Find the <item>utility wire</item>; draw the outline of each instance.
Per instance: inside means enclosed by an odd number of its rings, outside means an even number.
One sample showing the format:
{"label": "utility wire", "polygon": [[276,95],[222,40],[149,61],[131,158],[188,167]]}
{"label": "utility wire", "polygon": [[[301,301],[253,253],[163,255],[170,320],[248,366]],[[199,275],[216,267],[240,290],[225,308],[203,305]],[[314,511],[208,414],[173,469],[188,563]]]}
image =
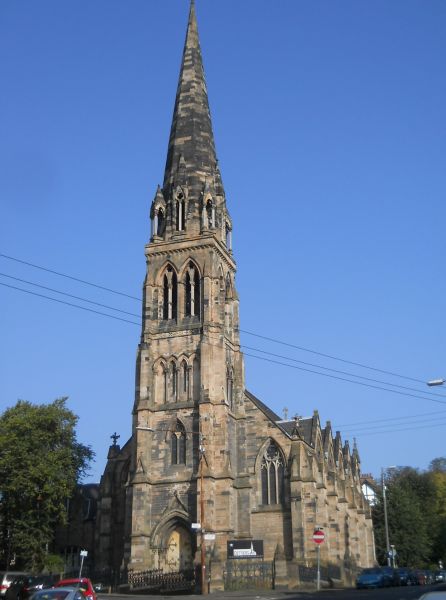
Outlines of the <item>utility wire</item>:
{"label": "utility wire", "polygon": [[0,272],[0,276],[6,277],[10,279],[24,283],[59,294],[75,299],[118,312],[139,318],[140,318],[140,315],[126,311],[116,308],[97,302],[81,297],[63,292],[56,289],[41,285],[19,278],[8,275]]}
{"label": "utility wire", "polygon": [[141,301],[141,299],[116,290],[99,285],[67,274],[55,271],[48,268],[44,267],[13,257],[0,253],[0,257],[27,265],[32,267],[38,269],[69,279],[100,289],[119,295],[136,300]]}
{"label": "utility wire", "polygon": [[[368,431],[377,429],[381,429],[384,427],[394,427],[394,424],[386,423],[381,423],[383,424],[373,425],[370,426],[366,425],[360,426],[356,428],[343,428],[342,430],[343,432],[354,431],[352,432]],[[433,421],[438,422],[441,420],[437,419],[431,418],[421,419],[416,423],[406,423],[402,422],[400,423],[396,423],[396,426],[411,426],[418,425],[418,423],[429,423]],[[446,421],[441,421],[442,423],[446,423]],[[446,418],[443,414],[443,419]]]}
{"label": "utility wire", "polygon": [[140,326],[140,324],[123,318],[108,314],[75,304],[47,296],[34,292],[0,282],[0,285],[29,294],[43,298],[49,300],[72,307],[76,308],[110,318]]}
{"label": "utility wire", "polygon": [[370,420],[352,423],[341,425],[335,425],[332,427],[338,429],[343,428],[347,428],[359,425],[374,423],[411,419],[420,417],[436,415],[443,415],[446,411],[442,410],[443,411],[438,411],[413,415],[402,416],[398,417],[391,417],[383,419]]}
{"label": "utility wire", "polygon": [[441,422],[443,423],[439,423],[432,425],[428,425],[417,427],[413,427],[398,429],[391,429],[383,431],[378,431],[362,433],[358,434],[357,438],[371,435],[388,434],[393,434],[398,432],[411,431],[421,429],[426,429],[445,425],[445,423]]}
{"label": "utility wire", "polygon": [[248,348],[246,349],[269,355],[275,357],[317,368],[319,368],[350,377],[354,377],[368,381],[407,390],[434,396],[446,398],[444,395],[427,391],[426,392],[413,388],[392,383],[371,378],[331,368],[316,364],[303,361],[289,357],[273,353],[248,346],[242,345],[242,348]]}
{"label": "utility wire", "polygon": [[[363,364],[320,352],[273,338],[255,333],[247,330],[239,329],[240,332],[249,335],[289,347],[341,362],[370,370],[416,382],[425,385],[425,381],[403,375]],[[119,291],[77,278],[67,274],[55,271],[51,269],[44,267],[1,253],[0,252],[0,257],[20,263],[63,277],[100,289],[129,298],[139,301],[142,299]],[[97,303],[94,303],[106,308],[134,316],[138,316],[137,315],[123,311]],[[362,376],[339,371],[342,374],[347,374],[351,376],[367,380],[368,378]],[[314,366],[335,372],[338,372],[337,370],[326,367],[320,367],[314,364]],[[405,387],[390,383],[383,383],[386,385],[390,385],[394,387],[401,387],[402,389],[406,389]],[[307,363],[290,358],[287,358],[287,360],[299,362],[313,366],[311,363]],[[446,397],[446,396],[439,394],[435,394],[431,392],[422,392],[422,393],[435,395],[439,397]],[[71,296],[74,298],[93,303],[94,302],[75,296]],[[63,292],[59,292],[43,286],[38,286],[46,289],[48,289],[57,293],[64,294]],[[284,358],[279,355],[275,355],[272,353],[267,353],[273,356]],[[99,312],[97,313],[106,316],[111,316],[104,313]],[[76,305],[71,305],[75,307],[82,308]],[[256,350],[260,352],[265,352],[261,350]],[[14,286],[5,286],[9,288]],[[370,379],[371,382],[376,380]],[[23,292],[20,288],[16,288]],[[68,293],[64,295],[70,296]],[[410,390],[411,388],[406,388]]]}
{"label": "utility wire", "polygon": [[330,359],[335,360],[363,368],[379,372],[385,374],[413,381],[419,383],[426,384],[425,381],[403,375],[393,372],[373,367],[360,363],[344,359],[331,355],[312,350],[307,348],[265,336],[241,329],[239,329],[240,332],[249,335],[286,346],[307,352]]}
{"label": "utility wire", "polygon": [[[250,357],[287,367],[292,368],[311,373],[371,388],[398,394],[405,396],[434,401],[446,405],[446,401],[442,401],[424,396],[401,392],[383,387],[349,379],[342,377],[316,371],[270,359],[250,354],[245,352],[245,356],[250,356]],[[91,309],[72,303],[60,300],[28,290],[0,282],[2,286],[39,297],[75,308],[118,320],[139,326],[142,324],[105,313]],[[382,384],[387,385],[387,383],[375,381]],[[285,357],[288,360],[294,361],[295,360]],[[351,375],[355,377],[361,377],[356,375]],[[342,375],[344,372],[339,371]],[[325,369],[325,367],[318,367]],[[261,350],[259,352],[265,352]]]}
{"label": "utility wire", "polygon": [[442,404],[446,404],[446,401],[436,400],[438,399],[398,391],[385,388],[384,387],[365,383],[358,381],[353,381],[342,377],[316,371],[302,367],[299,367],[295,365],[291,365],[275,360],[253,355],[246,353],[243,354],[247,356],[275,364],[319,375],[326,377],[359,385],[392,393],[404,396],[436,402]]}

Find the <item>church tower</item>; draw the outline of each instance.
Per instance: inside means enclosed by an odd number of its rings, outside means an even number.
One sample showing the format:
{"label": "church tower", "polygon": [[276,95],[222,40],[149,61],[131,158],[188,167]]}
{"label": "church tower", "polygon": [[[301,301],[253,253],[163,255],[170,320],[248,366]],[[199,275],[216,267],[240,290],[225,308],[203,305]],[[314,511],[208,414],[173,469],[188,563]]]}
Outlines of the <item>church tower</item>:
{"label": "church tower", "polygon": [[[319,555],[332,580],[351,584],[358,568],[374,565],[375,555],[370,508],[362,494],[359,453],[327,425],[323,428],[317,411],[306,417],[282,418],[244,387],[244,363],[239,341],[239,304],[235,286],[236,266],[232,251],[232,227],[216,153],[196,21],[194,0],[192,0],[171,128],[163,184],[157,188],[150,210],[151,232],[145,251],[147,270],[144,282],[142,330],[138,348],[131,438],[120,448],[115,434],[100,486],[96,532],[96,567],[103,577],[107,571],[115,589],[121,585],[133,591],[185,589],[182,584],[208,581],[210,590],[282,586],[292,589],[309,580],[309,569],[315,569],[317,553],[312,533],[324,529],[326,538]],[[299,411],[309,402],[291,390],[287,401]]]}
{"label": "church tower", "polygon": [[194,5],[192,0],[174,109],[163,183],[157,190],[151,206],[151,238],[145,249],[147,271],[144,287],[142,335],[138,350],[135,400],[133,416],[133,452],[129,496],[131,519],[127,566],[139,570],[160,568],[174,570],[193,568],[200,542],[191,524],[200,522],[210,537],[215,534],[214,554],[225,551],[227,538],[238,534],[240,529],[234,510],[237,481],[233,469],[240,457],[235,443],[237,422],[244,417],[244,373],[243,358],[240,351],[238,301],[234,280],[236,269],[231,246],[232,227],[216,155]]}

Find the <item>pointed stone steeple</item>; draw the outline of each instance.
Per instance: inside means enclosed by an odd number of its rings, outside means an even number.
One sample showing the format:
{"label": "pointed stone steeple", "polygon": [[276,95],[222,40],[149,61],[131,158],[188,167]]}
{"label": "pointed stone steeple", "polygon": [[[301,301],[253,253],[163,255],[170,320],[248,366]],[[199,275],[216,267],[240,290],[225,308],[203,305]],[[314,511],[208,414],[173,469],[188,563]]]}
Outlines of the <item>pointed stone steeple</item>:
{"label": "pointed stone steeple", "polygon": [[189,189],[194,200],[198,200],[197,196],[201,193],[206,178],[215,181],[216,188],[221,189],[221,180],[217,162],[214,140],[197,26],[194,0],[191,0],[189,18],[177,91],[169,142],[164,178],[163,188],[165,193],[169,193],[173,186],[184,185],[184,177],[186,176]]}

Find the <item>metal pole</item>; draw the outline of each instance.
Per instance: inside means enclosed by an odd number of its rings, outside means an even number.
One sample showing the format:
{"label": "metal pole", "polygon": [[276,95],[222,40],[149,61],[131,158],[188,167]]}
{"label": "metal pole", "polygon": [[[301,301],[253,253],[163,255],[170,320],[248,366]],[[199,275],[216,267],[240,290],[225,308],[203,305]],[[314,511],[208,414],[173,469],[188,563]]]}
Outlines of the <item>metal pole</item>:
{"label": "metal pole", "polygon": [[317,589],[319,592],[320,588],[320,544],[317,544]]}
{"label": "metal pole", "polygon": [[206,575],[205,552],[204,525],[204,515],[205,511],[204,500],[204,485],[203,468],[204,456],[203,439],[202,434],[200,431],[199,438],[200,466],[200,513],[201,535],[201,592],[203,595],[207,593],[206,584]]}
{"label": "metal pole", "polygon": [[384,516],[385,532],[386,544],[386,548],[387,562],[388,566],[391,566],[390,549],[389,533],[388,524],[387,504],[386,497],[386,488],[385,481],[384,468],[382,468],[382,486],[383,498]]}
{"label": "metal pole", "polygon": [[79,573],[79,579],[81,579],[83,566],[84,558],[84,556],[81,552],[81,563]]}

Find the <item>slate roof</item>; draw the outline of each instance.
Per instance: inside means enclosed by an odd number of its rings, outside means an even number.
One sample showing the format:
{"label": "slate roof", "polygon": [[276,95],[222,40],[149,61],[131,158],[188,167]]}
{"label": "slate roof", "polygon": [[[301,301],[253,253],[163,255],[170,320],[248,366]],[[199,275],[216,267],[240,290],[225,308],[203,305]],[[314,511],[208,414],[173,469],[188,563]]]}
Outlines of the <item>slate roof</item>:
{"label": "slate roof", "polygon": [[[245,390],[245,394],[265,415],[269,419],[280,429],[287,435],[291,437],[296,424],[295,419],[285,420],[281,419],[277,414],[253,394],[247,390]],[[298,421],[298,430],[301,437],[306,443],[311,444],[313,424],[313,420],[312,416],[307,418],[300,418]]]}

